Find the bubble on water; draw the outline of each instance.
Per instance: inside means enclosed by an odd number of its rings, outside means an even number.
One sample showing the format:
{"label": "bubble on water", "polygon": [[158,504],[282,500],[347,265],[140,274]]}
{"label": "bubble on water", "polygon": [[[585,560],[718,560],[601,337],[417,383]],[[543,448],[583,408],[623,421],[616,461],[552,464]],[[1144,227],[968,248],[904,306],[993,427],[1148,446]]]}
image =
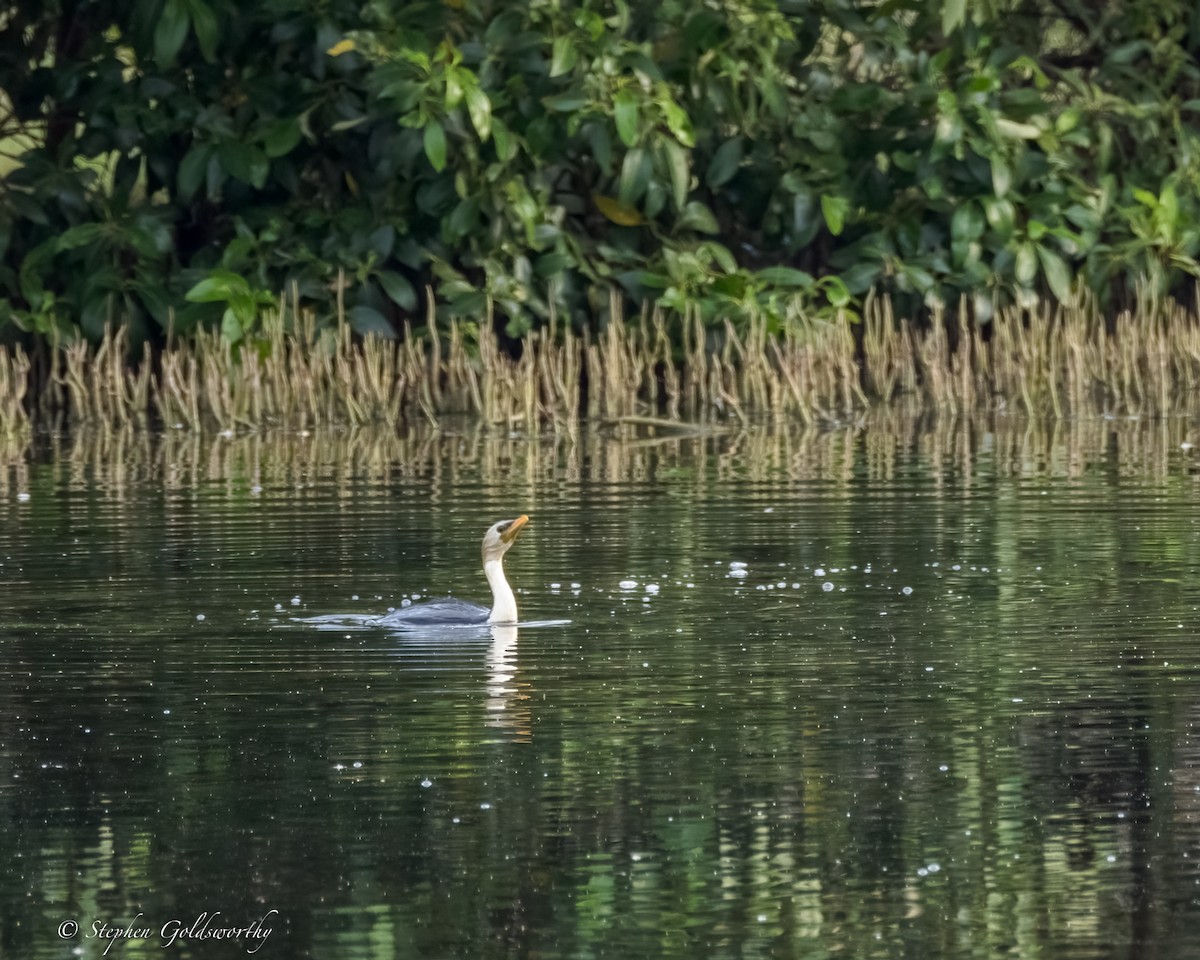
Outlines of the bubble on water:
{"label": "bubble on water", "polygon": [[658,594],[660,590],[660,586],[656,583],[650,583],[645,585],[645,589],[646,593],[651,594]]}
{"label": "bubble on water", "polygon": [[359,769],[363,767],[363,763],[360,761],[356,761],[351,764],[354,769]]}
{"label": "bubble on water", "polygon": [[767,587],[767,586],[760,584],[755,587],[759,591],[766,591]]}
{"label": "bubble on water", "polygon": [[31,499],[31,495],[27,492],[22,491],[17,494],[17,500],[21,502],[26,502]]}
{"label": "bubble on water", "polygon": [[206,617],[204,613],[200,613],[196,615],[196,620],[200,622],[205,621]]}
{"label": "bubble on water", "polygon": [[766,507],[768,508],[764,508],[763,512],[768,514],[774,512],[774,508],[772,507]]}
{"label": "bubble on water", "polygon": [[913,588],[910,586],[904,586],[901,591],[904,595],[911,595],[913,592]]}
{"label": "bubble on water", "polygon": [[746,562],[737,561],[729,562],[729,568],[734,571],[739,570],[745,570],[748,565]]}
{"label": "bubble on water", "polygon": [[162,711],[164,715],[170,715],[172,711],[168,708]]}
{"label": "bubble on water", "polygon": [[408,607],[412,605],[412,601],[406,597],[401,600],[401,608]]}
{"label": "bubble on water", "polygon": [[1110,854],[1106,856],[1106,861],[1110,863],[1116,862],[1117,858],[1115,854]]}
{"label": "bubble on water", "polygon": [[551,590],[557,590],[561,589],[561,584],[557,582],[553,582],[548,585]]}
{"label": "bubble on water", "polygon": [[949,766],[945,764],[941,764],[937,769],[941,772],[949,772]]}
{"label": "bubble on water", "polygon": [[275,606],[275,610],[277,611],[281,611],[284,609],[282,604],[280,603],[276,603]]}
{"label": "bubble on water", "polygon": [[482,810],[488,810],[492,808],[492,804],[488,802],[481,803],[479,808]]}
{"label": "bubble on water", "polygon": [[1023,698],[1012,698],[1011,701],[1013,703],[1022,703],[1024,702]]}
{"label": "bubble on water", "polygon": [[576,582],[572,582],[570,585],[572,590],[580,590],[582,586],[581,583]]}
{"label": "bubble on water", "polygon": [[791,589],[795,590],[796,589],[800,589],[800,583],[796,582],[795,582],[791,584]]}
{"label": "bubble on water", "polygon": [[748,577],[748,572],[743,569],[732,569],[727,575],[728,577],[741,579]]}
{"label": "bubble on water", "polygon": [[301,604],[301,598],[298,596],[294,596],[290,601],[290,605],[297,606]]}
{"label": "bubble on water", "polygon": [[822,590],[825,592],[832,592],[834,589],[834,584],[826,580],[822,585]]}
{"label": "bubble on water", "polygon": [[825,576],[826,572],[824,568],[819,567],[814,570],[814,576],[819,577]]}
{"label": "bubble on water", "polygon": [[634,580],[623,580],[618,583],[618,587],[623,590],[630,590],[634,589],[638,586],[638,582]]}
{"label": "bubble on water", "polygon": [[432,786],[432,781],[425,777],[420,783],[421,788],[428,788]]}

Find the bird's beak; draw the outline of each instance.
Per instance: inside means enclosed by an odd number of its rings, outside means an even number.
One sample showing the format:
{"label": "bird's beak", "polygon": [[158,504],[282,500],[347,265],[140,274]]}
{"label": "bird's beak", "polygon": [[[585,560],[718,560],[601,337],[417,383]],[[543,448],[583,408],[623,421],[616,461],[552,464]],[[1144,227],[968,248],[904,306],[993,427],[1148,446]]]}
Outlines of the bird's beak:
{"label": "bird's beak", "polygon": [[503,543],[510,544],[514,541],[521,529],[528,523],[529,519],[528,515],[522,515],[511,522],[507,528],[500,533],[500,537]]}

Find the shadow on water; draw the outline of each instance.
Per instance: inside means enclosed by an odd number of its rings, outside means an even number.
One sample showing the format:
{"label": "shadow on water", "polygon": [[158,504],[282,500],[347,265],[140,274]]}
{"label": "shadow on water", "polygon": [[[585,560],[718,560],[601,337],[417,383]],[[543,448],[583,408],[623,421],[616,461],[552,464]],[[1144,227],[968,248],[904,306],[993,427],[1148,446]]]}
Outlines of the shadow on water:
{"label": "shadow on water", "polygon": [[[237,922],[280,911],[268,950],[299,957],[714,956],[1192,957],[1200,950],[1200,646],[1200,536],[1190,422],[1094,421],[1046,427],[1013,421],[926,423],[881,420],[819,432],[762,427],[683,437],[583,432],[578,442],[493,435],[471,427],[399,435],[356,432],[215,437],[78,434],[0,450],[0,845],[0,954],[61,957],[64,920],[162,923],[214,910]],[[521,512],[534,518],[508,568],[526,623],[451,636],[380,629],[380,612],[433,595],[479,596],[479,530]],[[80,934],[83,956],[102,955],[102,943]],[[115,949],[160,951],[155,939]]]}

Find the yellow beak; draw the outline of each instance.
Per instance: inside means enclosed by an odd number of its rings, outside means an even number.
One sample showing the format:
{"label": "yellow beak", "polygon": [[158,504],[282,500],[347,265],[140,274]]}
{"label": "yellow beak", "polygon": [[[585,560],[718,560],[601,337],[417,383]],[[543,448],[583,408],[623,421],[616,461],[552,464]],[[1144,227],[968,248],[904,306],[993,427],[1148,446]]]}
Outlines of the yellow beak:
{"label": "yellow beak", "polygon": [[522,515],[510,523],[510,526],[500,534],[502,542],[508,544],[514,541],[521,529],[528,523],[529,519],[528,515]]}

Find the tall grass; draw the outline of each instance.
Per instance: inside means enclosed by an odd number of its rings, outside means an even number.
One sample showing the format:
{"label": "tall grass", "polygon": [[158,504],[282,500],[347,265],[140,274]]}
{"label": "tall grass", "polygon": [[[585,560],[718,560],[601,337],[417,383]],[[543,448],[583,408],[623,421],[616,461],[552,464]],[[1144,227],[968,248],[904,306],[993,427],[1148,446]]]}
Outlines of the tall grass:
{"label": "tall grass", "polygon": [[439,324],[431,308],[421,338],[406,330],[403,339],[355,338],[344,318],[332,329],[318,330],[313,315],[290,302],[264,316],[257,340],[237,347],[204,330],[186,342],[172,339],[156,361],[147,353],[131,362],[124,327],[110,332],[96,348],[79,342],[49,350],[49,374],[35,396],[26,397],[32,365],[23,351],[0,348],[0,434],[28,430],[29,418],[65,410],[77,421],[122,425],[157,420],[169,427],[231,431],[280,424],[306,429],[326,425],[438,421],[448,414],[468,413],[493,426],[573,433],[582,419],[629,426],[699,424],[766,416],[817,425],[855,420],[873,408],[945,414],[1003,411],[1038,417],[1157,416],[1196,410],[1200,375],[1200,317],[1173,302],[1143,298],[1139,308],[1108,321],[1093,302],[999,311],[986,330],[937,312],[925,327],[896,317],[888,299],[869,297],[858,329],[847,319],[769,331],[765,321],[705,327],[697,313],[671,317],[651,309],[630,315],[614,294],[607,324],[599,335],[578,334],[556,320],[525,337],[518,359],[499,349],[490,314],[478,324]]}

